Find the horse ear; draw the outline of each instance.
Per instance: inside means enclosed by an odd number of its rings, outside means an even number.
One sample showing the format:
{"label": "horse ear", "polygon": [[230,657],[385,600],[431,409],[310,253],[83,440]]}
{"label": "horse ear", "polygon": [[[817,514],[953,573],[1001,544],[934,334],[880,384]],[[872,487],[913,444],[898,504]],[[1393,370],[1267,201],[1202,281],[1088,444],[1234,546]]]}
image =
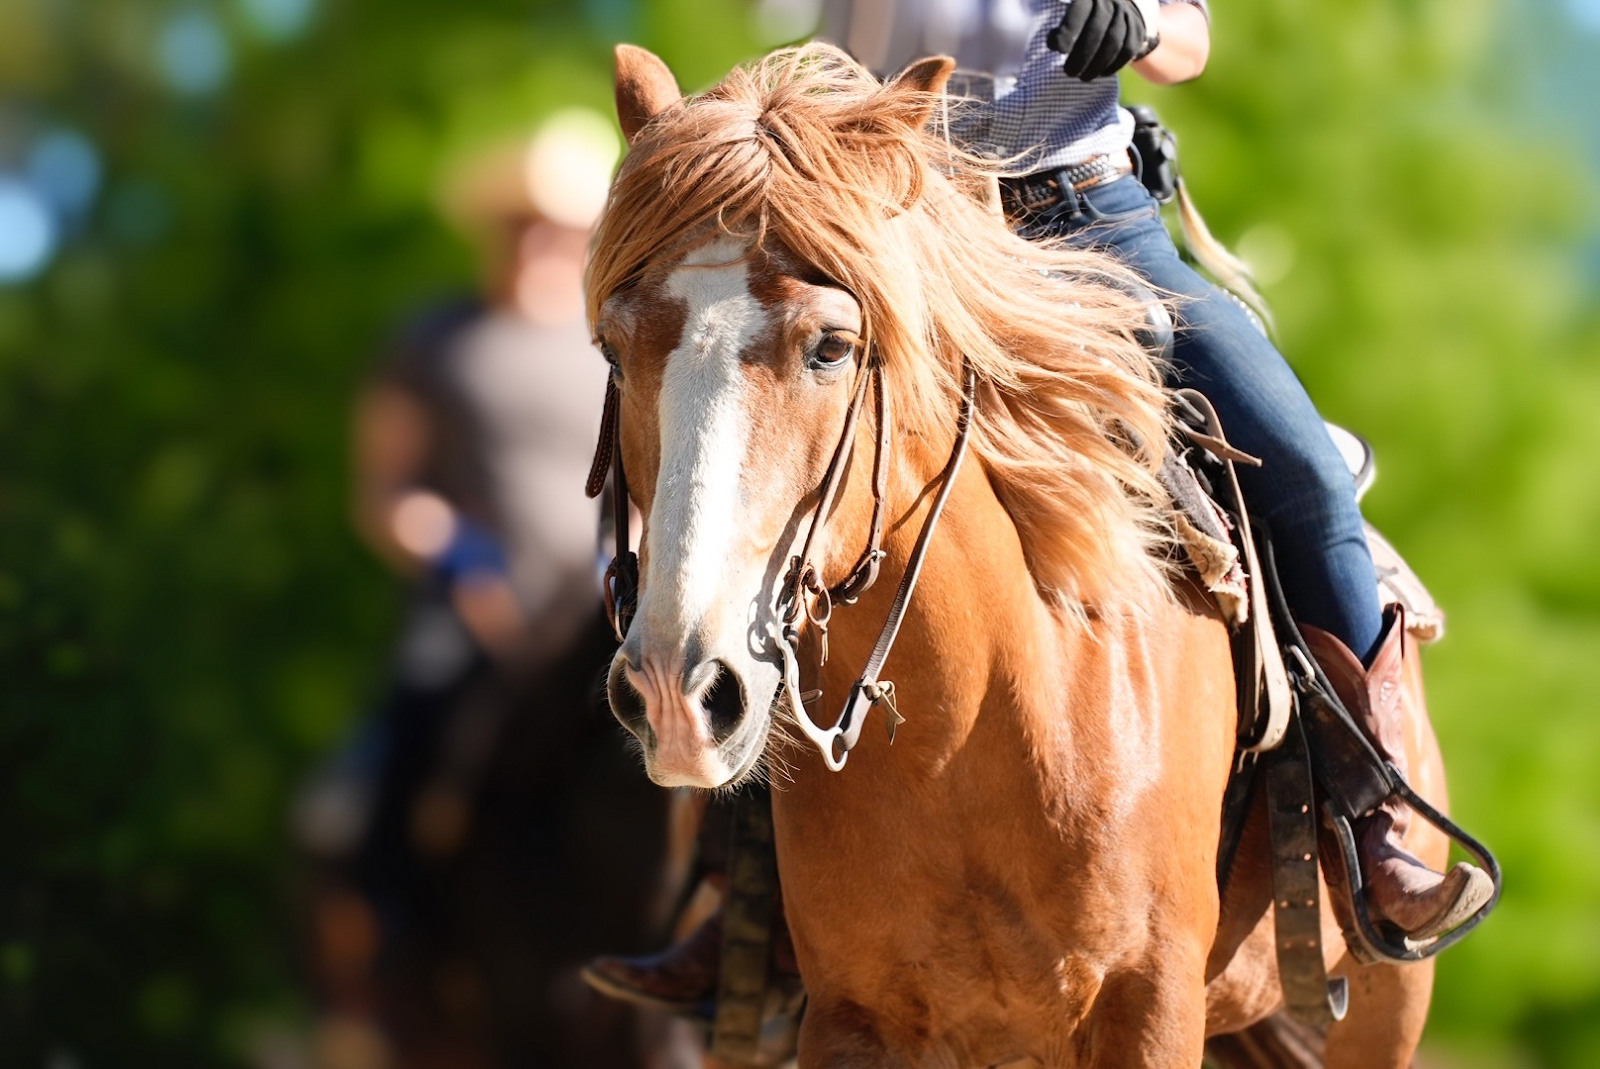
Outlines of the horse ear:
{"label": "horse ear", "polygon": [[[908,90],[932,96],[942,94],[950,76],[956,66],[956,61],[948,56],[940,55],[926,58],[913,63],[893,79],[888,87],[891,91]],[[931,115],[932,104],[922,113],[916,125],[920,128]]]}
{"label": "horse ear", "polygon": [[619,122],[624,135],[630,143],[651,119],[682,98],[682,93],[673,74],[659,57],[645,49],[627,44],[618,44],[615,49],[615,97]]}

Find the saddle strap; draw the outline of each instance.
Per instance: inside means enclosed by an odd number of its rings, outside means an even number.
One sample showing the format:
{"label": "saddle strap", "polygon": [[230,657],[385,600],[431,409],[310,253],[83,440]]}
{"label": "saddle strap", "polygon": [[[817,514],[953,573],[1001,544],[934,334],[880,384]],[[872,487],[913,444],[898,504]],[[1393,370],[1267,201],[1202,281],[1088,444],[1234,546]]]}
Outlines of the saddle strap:
{"label": "saddle strap", "polygon": [[1348,1006],[1348,985],[1345,978],[1328,978],[1322,941],[1319,879],[1318,814],[1315,808],[1311,768],[1299,719],[1294,716],[1278,749],[1266,761],[1266,787],[1273,866],[1272,871],[1275,939],[1281,985],[1290,1014],[1307,1024],[1323,1028],[1343,1018]]}
{"label": "saddle strap", "polygon": [[1241,725],[1238,737],[1238,749],[1247,753],[1269,751],[1279,746],[1287,730],[1292,700],[1287,672],[1276,636],[1250,517],[1237,478],[1236,463],[1247,462],[1257,465],[1261,462],[1227,444],[1219,418],[1208,398],[1194,389],[1175,390],[1179,404],[1192,410],[1201,419],[1204,430],[1198,432],[1179,419],[1178,426],[1196,445],[1212,453],[1224,469],[1236,514],[1238,543],[1248,575],[1249,612],[1246,625],[1252,634],[1241,667],[1239,700]]}

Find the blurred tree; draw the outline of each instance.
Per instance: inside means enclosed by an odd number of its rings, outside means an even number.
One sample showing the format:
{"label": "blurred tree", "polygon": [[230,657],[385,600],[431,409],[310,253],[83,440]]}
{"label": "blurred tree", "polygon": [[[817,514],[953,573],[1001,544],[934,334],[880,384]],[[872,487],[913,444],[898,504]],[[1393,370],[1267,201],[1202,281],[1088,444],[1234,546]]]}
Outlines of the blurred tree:
{"label": "blurred tree", "polygon": [[531,127],[541,115],[575,102],[608,110],[612,22],[657,44],[703,81],[751,51],[741,7],[730,0],[707,26],[685,4],[671,12],[631,4],[358,2],[290,0],[152,5],[134,0],[0,4],[0,171],[21,174],[33,145],[57,127],[78,132],[103,167],[104,193],[72,227],[50,268],[29,284],[0,290],[0,453],[0,751],[6,755],[5,878],[0,880],[0,1062],[19,1065],[211,1065],[233,1062],[300,1013],[290,924],[285,803],[290,786],[347,726],[368,689],[396,606],[388,583],[348,536],[345,511],[346,418],[353,385],[393,324],[419,303],[465,283],[469,259],[433,222],[432,185],[451,157],[487,137]]}
{"label": "blurred tree", "polygon": [[[743,0],[327,1],[12,0],[0,5],[0,180],[32,178],[54,198],[53,262],[29,281],[0,275],[0,743],[6,762],[0,901],[0,1025],[8,1064],[178,1065],[234,1063],[303,1013],[294,983],[283,810],[288,787],[354,716],[395,607],[387,584],[346,533],[344,475],[346,401],[368,355],[404,310],[461,282],[469,261],[432,223],[431,187],[440,166],[475,142],[573,102],[608,107],[608,43],[624,37],[657,48],[694,87],[758,47]],[[1215,56],[1201,82],[1162,92],[1134,86],[1182,135],[1187,176],[1214,226],[1260,266],[1291,357],[1329,414],[1375,440],[1385,472],[1368,505],[1452,612],[1452,635],[1428,656],[1436,709],[1463,819],[1502,852],[1509,898],[1488,928],[1444,959],[1431,1036],[1469,1064],[1590,1065],[1600,1053],[1600,881],[1586,848],[1600,842],[1600,725],[1589,713],[1600,679],[1600,564],[1590,551],[1600,511],[1592,458],[1600,446],[1600,329],[1577,238],[1593,234],[1594,183],[1550,132],[1575,123],[1595,136],[1589,100],[1552,122],[1559,95],[1521,93],[1532,70],[1584,58],[1580,25],[1527,0],[1354,0],[1334,7],[1293,0],[1273,5],[1214,4]]]}

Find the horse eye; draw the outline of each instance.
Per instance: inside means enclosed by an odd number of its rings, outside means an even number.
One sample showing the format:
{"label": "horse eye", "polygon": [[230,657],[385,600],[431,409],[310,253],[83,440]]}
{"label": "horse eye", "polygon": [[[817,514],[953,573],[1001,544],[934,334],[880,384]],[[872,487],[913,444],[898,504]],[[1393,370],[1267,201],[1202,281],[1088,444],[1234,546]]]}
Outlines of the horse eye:
{"label": "horse eye", "polygon": [[836,333],[827,333],[822,337],[812,354],[812,365],[821,368],[837,368],[852,359],[856,351],[856,343],[849,337]]}
{"label": "horse eye", "polygon": [[613,348],[605,341],[596,340],[595,344],[609,366],[614,377],[620,378],[621,372],[620,359]]}

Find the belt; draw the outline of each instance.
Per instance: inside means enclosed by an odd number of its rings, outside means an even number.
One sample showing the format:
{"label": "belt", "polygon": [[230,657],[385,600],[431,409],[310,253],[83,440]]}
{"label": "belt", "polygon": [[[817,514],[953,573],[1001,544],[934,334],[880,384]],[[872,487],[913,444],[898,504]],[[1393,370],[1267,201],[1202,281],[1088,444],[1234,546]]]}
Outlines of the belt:
{"label": "belt", "polygon": [[1039,213],[1062,202],[1069,192],[1080,192],[1134,172],[1132,162],[1126,153],[1100,155],[1070,167],[1023,176],[1000,179],[1001,202],[1007,216],[1025,216]]}

